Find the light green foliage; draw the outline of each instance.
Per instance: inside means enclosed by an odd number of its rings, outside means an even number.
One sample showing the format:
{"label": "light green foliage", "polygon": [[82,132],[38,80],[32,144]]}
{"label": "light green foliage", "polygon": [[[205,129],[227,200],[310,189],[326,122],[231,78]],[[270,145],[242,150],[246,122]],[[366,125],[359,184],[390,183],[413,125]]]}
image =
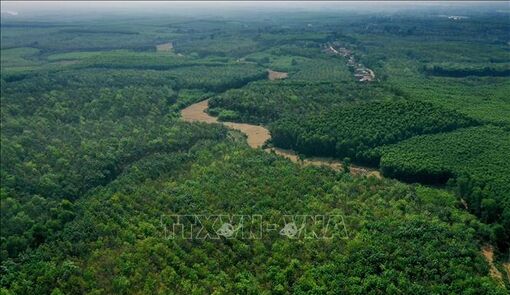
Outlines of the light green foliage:
{"label": "light green foliage", "polygon": [[297,60],[295,67],[295,72],[290,74],[289,78],[293,80],[300,80],[320,82],[336,82],[351,81],[353,78],[346,65],[345,60],[338,58],[332,58],[330,59],[307,60],[301,62]]}
{"label": "light green foliage", "polygon": [[[363,178],[339,177],[331,171],[317,168],[301,168],[277,156],[224,142],[219,144],[204,144],[183,155],[154,155],[134,163],[118,178],[106,187],[95,192],[79,204],[83,213],[68,226],[65,238],[78,237],[85,247],[76,252],[65,246],[58,251],[70,254],[55,263],[60,266],[72,259],[85,267],[74,271],[77,280],[57,280],[65,275],[61,267],[52,272],[50,266],[41,270],[53,283],[45,285],[27,283],[13,288],[16,292],[41,292],[57,287],[65,292],[91,292],[102,289],[105,293],[115,293],[127,286],[150,293],[167,292],[183,293],[241,292],[248,289],[256,293],[301,292],[308,290],[335,290],[347,293],[371,292],[375,280],[379,289],[393,289],[408,293],[427,293],[438,289],[444,292],[460,292],[466,285],[483,293],[504,294],[494,281],[473,275],[485,267],[473,237],[479,225],[472,216],[455,208],[456,198],[449,193],[420,187],[412,187],[394,182]],[[272,232],[263,232],[262,240],[240,238],[208,240],[165,239],[160,222],[161,214],[189,214],[192,207],[195,212],[222,214],[263,214],[266,223],[278,222],[282,214],[342,214],[347,221],[349,239],[289,239]],[[44,258],[44,252],[59,244],[55,243],[39,251],[33,263],[49,266]],[[418,272],[423,273],[418,281],[413,276]],[[105,271],[111,264],[116,266],[113,271]]]}
{"label": "light green foliage", "polygon": [[411,63],[407,64],[399,64],[396,62],[390,62],[387,67],[389,76],[389,82],[405,94],[412,97],[456,110],[469,116],[489,122],[509,125],[510,111],[509,103],[510,101],[510,79],[503,77],[472,77],[460,78],[425,76],[420,74],[416,65]]}

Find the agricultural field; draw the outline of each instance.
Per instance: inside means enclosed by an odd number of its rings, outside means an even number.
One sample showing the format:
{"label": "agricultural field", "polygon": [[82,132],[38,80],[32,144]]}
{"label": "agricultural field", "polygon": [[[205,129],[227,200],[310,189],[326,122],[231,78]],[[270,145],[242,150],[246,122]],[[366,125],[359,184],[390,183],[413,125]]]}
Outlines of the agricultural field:
{"label": "agricultural field", "polygon": [[367,3],[134,3],[108,3],[65,3],[59,11],[46,2],[38,9],[2,1],[1,33],[0,294],[508,294],[510,287],[510,51],[508,8],[502,3],[463,3],[420,5],[409,3],[383,3],[380,10]]}

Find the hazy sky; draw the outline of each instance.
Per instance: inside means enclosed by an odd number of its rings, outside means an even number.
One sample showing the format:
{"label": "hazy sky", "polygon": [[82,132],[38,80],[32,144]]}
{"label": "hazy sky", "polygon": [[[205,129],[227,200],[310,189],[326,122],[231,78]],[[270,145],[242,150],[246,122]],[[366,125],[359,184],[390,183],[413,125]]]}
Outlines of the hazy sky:
{"label": "hazy sky", "polygon": [[[459,2],[447,1],[441,2],[411,1],[407,2],[401,1],[362,1],[358,2],[354,1],[335,2],[319,1],[300,1],[296,2],[286,1],[265,2],[259,1],[198,1],[190,2],[184,1],[172,2],[150,1],[70,1],[1,1],[2,16],[8,15],[14,17],[17,13],[17,17],[45,15],[75,15],[93,12],[114,13],[136,12],[173,13],[191,13],[202,11],[210,13],[218,13],[229,10],[267,9],[290,10],[355,9],[363,10],[374,9],[380,10],[404,8],[406,9],[413,8],[436,6],[466,6],[479,5],[482,3],[487,4],[487,2]],[[500,2],[496,5],[509,4],[504,2]]]}

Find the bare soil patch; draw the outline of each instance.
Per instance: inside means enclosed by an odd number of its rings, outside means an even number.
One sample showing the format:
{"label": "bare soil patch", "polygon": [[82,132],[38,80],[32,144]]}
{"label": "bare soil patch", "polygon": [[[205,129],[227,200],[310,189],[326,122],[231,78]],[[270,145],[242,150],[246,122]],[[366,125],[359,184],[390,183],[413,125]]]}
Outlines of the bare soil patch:
{"label": "bare soil patch", "polygon": [[208,100],[204,100],[204,101],[199,102],[189,106],[181,111],[181,116],[184,121],[189,122],[199,122],[212,123],[216,123],[218,122],[217,118],[211,116],[205,112],[208,107]]}
{"label": "bare soil patch", "polygon": [[268,76],[269,80],[273,80],[284,79],[288,77],[288,73],[284,72],[273,71],[273,70],[268,69]]}
{"label": "bare soil patch", "polygon": [[159,52],[170,52],[173,48],[173,43],[171,42],[166,43],[157,45],[156,46],[156,50]]}

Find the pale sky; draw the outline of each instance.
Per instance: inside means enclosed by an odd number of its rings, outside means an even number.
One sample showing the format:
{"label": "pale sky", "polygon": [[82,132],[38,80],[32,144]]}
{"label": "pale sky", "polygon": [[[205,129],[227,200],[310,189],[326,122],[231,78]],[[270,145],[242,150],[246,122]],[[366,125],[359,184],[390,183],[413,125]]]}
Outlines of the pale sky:
{"label": "pale sky", "polygon": [[[90,12],[102,12],[106,13],[113,12],[159,12],[157,13],[186,12],[191,13],[201,10],[210,13],[220,13],[224,10],[274,9],[285,10],[302,10],[339,9],[382,10],[404,8],[408,9],[412,8],[436,6],[470,6],[491,3],[486,1],[476,2],[430,1],[345,1],[338,2],[318,1],[276,1],[272,2],[258,1],[177,1],[173,2],[151,1],[34,1],[1,1],[2,15],[13,15],[17,14],[21,17],[25,15],[29,15],[33,16],[50,14],[54,15],[65,14],[76,14]],[[508,2],[491,2],[498,6],[504,6],[506,4],[508,9]]]}

